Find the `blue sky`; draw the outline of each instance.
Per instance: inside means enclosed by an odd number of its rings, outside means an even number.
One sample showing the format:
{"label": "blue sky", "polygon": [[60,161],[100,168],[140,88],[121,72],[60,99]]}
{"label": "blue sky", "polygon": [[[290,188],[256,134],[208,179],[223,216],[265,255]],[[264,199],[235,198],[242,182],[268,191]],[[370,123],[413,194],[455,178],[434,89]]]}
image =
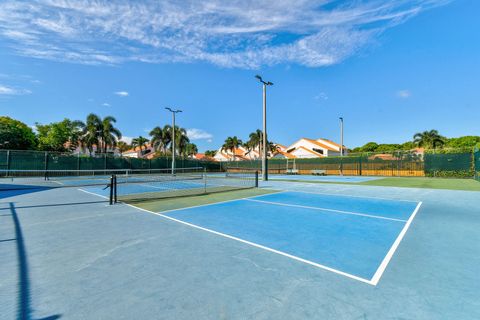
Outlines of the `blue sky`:
{"label": "blue sky", "polygon": [[202,150],[219,148],[226,136],[235,135],[246,140],[249,132],[261,127],[262,88],[253,76],[258,73],[275,84],[268,91],[269,133],[271,140],[288,145],[301,137],[339,139],[338,116],[345,117],[345,144],[352,148],[368,142],[399,143],[410,139],[415,132],[436,128],[445,136],[480,135],[478,120],[480,93],[477,80],[480,73],[480,2],[475,0],[319,1],[151,1],[4,1],[0,2],[0,114],[19,119],[30,125],[59,121],[65,118],[84,119],[89,112],[116,117],[118,126],[126,137],[145,136],[153,126],[170,123],[171,119],[164,107],[175,107],[184,110],[176,122],[189,130],[190,137]]}

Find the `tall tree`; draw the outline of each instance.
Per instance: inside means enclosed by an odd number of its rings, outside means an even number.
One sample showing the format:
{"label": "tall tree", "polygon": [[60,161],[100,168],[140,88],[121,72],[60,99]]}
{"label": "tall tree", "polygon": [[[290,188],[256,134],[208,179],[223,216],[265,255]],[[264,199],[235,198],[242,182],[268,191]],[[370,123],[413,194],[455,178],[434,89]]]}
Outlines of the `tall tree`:
{"label": "tall tree", "polygon": [[36,123],[37,134],[38,138],[38,149],[49,151],[58,151],[75,150],[79,144],[83,128],[86,126],[82,121],[73,121],[67,118],[60,122],[54,122],[44,125]]}
{"label": "tall tree", "polygon": [[122,139],[122,133],[113,125],[116,123],[116,119],[111,116],[107,116],[102,119],[101,124],[101,139],[103,147],[103,152],[106,153],[109,147],[114,148],[117,144],[118,140]]}
{"label": "tall tree", "polygon": [[86,146],[91,154],[95,145],[97,146],[97,151],[106,153],[109,147],[115,147],[118,141],[122,136],[121,132],[113,125],[117,122],[115,118],[111,116],[107,116],[102,119],[102,118],[95,114],[91,113],[87,117],[85,125],[82,134],[81,143]]}
{"label": "tall tree", "polygon": [[236,156],[235,153],[236,149],[242,144],[242,140],[235,136],[231,137],[229,137],[227,138],[222,146],[222,150],[231,151],[233,155],[233,160],[235,161]]}
{"label": "tall tree", "polygon": [[118,141],[117,143],[117,147],[120,153],[122,153],[130,149],[131,147],[127,142],[123,141]]}
{"label": "tall tree", "polygon": [[187,146],[190,142],[185,129],[184,128],[176,127],[175,134],[175,139],[176,149],[178,150],[178,154],[183,155],[185,155]]}
{"label": "tall tree", "polygon": [[34,149],[36,146],[36,137],[32,129],[24,123],[6,116],[0,116],[0,149],[18,149],[16,150]]}
{"label": "tall tree", "polygon": [[415,139],[413,141],[417,146],[432,149],[436,149],[436,147],[440,147],[444,145],[445,143],[445,138],[439,134],[437,130],[432,130],[428,131],[425,131],[420,133],[416,133],[413,138]]}
{"label": "tall tree", "polygon": [[216,155],[217,151],[215,150],[208,150],[206,151],[205,152],[205,156],[208,157],[212,157],[212,158]]}
{"label": "tall tree", "polygon": [[249,148],[249,152],[251,150],[257,150],[260,155],[262,154],[263,143],[263,134],[262,130],[258,129],[256,131],[249,134],[249,139],[246,143],[246,144]]}
{"label": "tall tree", "polygon": [[193,156],[197,154],[198,153],[198,149],[196,145],[193,143],[187,143],[185,148],[184,153],[183,155],[188,157],[189,156]]}
{"label": "tall tree", "polygon": [[138,137],[133,139],[131,144],[133,148],[139,147],[141,152],[142,151],[144,147],[146,150],[146,145],[149,141],[150,140],[142,136],[140,136]]}
{"label": "tall tree", "polygon": [[155,151],[156,151],[160,150],[164,155],[166,153],[166,149],[171,140],[170,131],[170,126],[164,126],[164,129],[158,126],[151,130],[149,134],[152,138],[151,139],[151,144]]}
{"label": "tall tree", "polygon": [[92,113],[87,116],[86,122],[82,134],[81,143],[88,149],[90,154],[93,152],[93,147],[96,146],[99,148],[101,147],[99,145],[101,140],[102,127],[101,129],[102,123],[100,117]]}

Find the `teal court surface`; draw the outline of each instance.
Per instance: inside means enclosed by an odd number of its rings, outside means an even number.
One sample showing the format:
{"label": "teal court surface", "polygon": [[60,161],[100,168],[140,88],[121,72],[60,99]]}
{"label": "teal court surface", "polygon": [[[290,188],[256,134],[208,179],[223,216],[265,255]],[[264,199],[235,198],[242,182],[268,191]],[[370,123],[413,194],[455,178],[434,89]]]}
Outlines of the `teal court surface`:
{"label": "teal court surface", "polygon": [[[267,194],[244,196],[234,199],[174,210],[156,210],[140,205],[119,204],[109,205],[102,187],[38,188],[0,191],[0,254],[2,261],[0,272],[0,319],[471,319],[480,318],[480,303],[478,299],[480,254],[480,197],[478,192],[309,183],[282,181],[261,182],[260,190],[272,190]],[[129,192],[141,192],[150,186],[137,184]]]}

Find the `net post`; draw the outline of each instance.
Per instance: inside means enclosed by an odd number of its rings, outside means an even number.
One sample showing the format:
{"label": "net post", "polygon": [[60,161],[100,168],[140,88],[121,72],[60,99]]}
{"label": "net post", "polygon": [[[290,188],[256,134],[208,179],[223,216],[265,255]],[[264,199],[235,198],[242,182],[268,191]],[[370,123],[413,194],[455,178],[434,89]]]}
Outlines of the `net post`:
{"label": "net post", "polygon": [[207,173],[206,166],[203,170],[204,186],[204,192],[206,195],[207,191]]}
{"label": "net post", "polygon": [[258,170],[256,171],[255,172],[255,188],[258,188],[259,186],[259,174]]}
{"label": "net post", "polygon": [[117,175],[114,175],[114,183],[113,198],[114,196],[113,202],[116,203],[118,202],[117,197]]}
{"label": "net post", "polygon": [[112,175],[110,178],[110,183],[109,194],[110,192],[109,200],[109,204],[112,205],[113,205],[114,199],[113,200],[114,187],[115,187],[114,183],[115,175]]}

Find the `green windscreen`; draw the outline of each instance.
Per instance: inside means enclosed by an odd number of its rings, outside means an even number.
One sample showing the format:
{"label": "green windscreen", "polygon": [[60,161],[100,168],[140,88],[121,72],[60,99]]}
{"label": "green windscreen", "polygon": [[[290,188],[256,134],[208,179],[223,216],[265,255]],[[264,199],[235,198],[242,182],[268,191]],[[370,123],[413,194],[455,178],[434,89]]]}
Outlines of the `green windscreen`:
{"label": "green windscreen", "polygon": [[480,181],[480,151],[478,147],[477,147],[474,152],[474,161],[475,179],[478,181]]}

